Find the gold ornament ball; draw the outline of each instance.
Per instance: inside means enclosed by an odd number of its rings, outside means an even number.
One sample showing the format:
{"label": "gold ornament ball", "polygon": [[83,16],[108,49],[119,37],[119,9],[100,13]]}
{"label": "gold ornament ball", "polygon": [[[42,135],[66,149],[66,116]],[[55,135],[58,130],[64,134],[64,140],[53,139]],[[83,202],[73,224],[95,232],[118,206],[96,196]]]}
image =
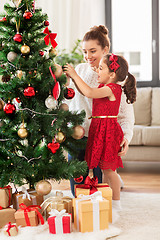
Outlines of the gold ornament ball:
{"label": "gold ornament ball", "polygon": [[62,103],[60,106],[60,110],[67,111],[69,110],[69,106],[65,103]]}
{"label": "gold ornament ball", "polygon": [[24,55],[28,55],[30,52],[30,47],[26,45],[23,45],[21,48],[21,53]]}
{"label": "gold ornament ball", "polygon": [[37,193],[37,194],[42,195],[40,196],[46,195],[50,193],[52,189],[52,186],[50,182],[46,180],[43,180],[39,181],[36,185],[35,189]]}
{"label": "gold ornament ball", "polygon": [[23,139],[27,137],[28,136],[28,132],[26,128],[23,126],[18,130],[18,136]]}
{"label": "gold ornament ball", "polygon": [[79,125],[78,125],[73,128],[74,132],[73,131],[72,137],[77,140],[83,138],[84,136],[85,131],[83,127]]}
{"label": "gold ornament ball", "polygon": [[21,81],[21,77],[22,79],[23,74],[22,70],[18,70],[17,72],[17,76]]}
{"label": "gold ornament ball", "polygon": [[57,50],[55,48],[51,47],[49,51],[49,57],[53,57],[57,56]]}
{"label": "gold ornament ball", "polygon": [[61,76],[63,72],[63,71],[61,66],[57,64],[55,64],[56,69],[54,73],[56,77],[57,78],[61,77]]}
{"label": "gold ornament ball", "polygon": [[64,132],[59,131],[56,135],[55,137],[56,141],[56,142],[61,143],[65,141],[65,139],[66,139],[64,134],[62,133]]}

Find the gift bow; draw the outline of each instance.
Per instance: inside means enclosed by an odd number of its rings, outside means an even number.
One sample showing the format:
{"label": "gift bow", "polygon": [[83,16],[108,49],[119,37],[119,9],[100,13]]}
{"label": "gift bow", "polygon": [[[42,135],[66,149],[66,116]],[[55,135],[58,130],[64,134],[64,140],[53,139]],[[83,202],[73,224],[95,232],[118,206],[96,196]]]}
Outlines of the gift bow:
{"label": "gift bow", "polygon": [[97,191],[98,191],[96,185],[97,187],[98,181],[98,180],[97,176],[91,179],[89,176],[87,176],[84,183],[85,184],[84,188],[89,188],[90,190],[90,194],[92,194]]}
{"label": "gift bow", "polygon": [[113,62],[109,65],[109,67],[112,71],[113,69],[115,73],[116,71],[120,66],[117,62],[118,61],[118,57],[116,55],[112,54],[109,58],[109,61]]}
{"label": "gift bow", "polygon": [[24,199],[29,198],[27,199],[31,200],[31,196],[30,195],[27,191],[27,190],[23,185],[22,188],[22,192],[24,193],[22,199]]}
{"label": "gift bow", "polygon": [[57,100],[59,98],[60,92],[60,85],[58,81],[56,79],[55,75],[52,71],[51,67],[49,67],[50,72],[55,82],[55,85],[52,91],[54,99]]}
{"label": "gift bow", "polygon": [[8,185],[4,187],[0,187],[0,189],[8,189],[9,197],[9,203],[7,204],[11,205],[11,194],[10,189],[11,191],[11,187],[12,186]]}
{"label": "gift bow", "polygon": [[18,229],[16,225],[12,225],[10,221],[6,226],[7,230],[5,231],[7,232],[9,236],[11,236],[10,231],[11,228],[13,227],[17,228],[16,229],[18,233]]}
{"label": "gift bow", "polygon": [[56,38],[57,34],[58,33],[50,33],[48,27],[46,27],[43,33],[46,34],[47,34],[44,38],[45,44],[48,45],[49,45],[49,40],[51,43],[51,44],[53,47],[54,48],[58,45],[56,41],[54,39]]}
{"label": "gift bow", "polygon": [[31,226],[28,215],[28,212],[32,211],[36,211],[37,214],[39,219],[40,219],[42,225],[44,224],[44,220],[41,214],[38,210],[37,208],[40,208],[41,210],[41,206],[37,205],[31,205],[27,207],[25,204],[22,203],[19,205],[20,209],[24,211],[25,221],[26,219],[27,226]]}
{"label": "gift bow", "polygon": [[[55,217],[53,216],[58,217],[62,217],[65,213],[66,215],[66,209],[64,209],[60,211],[59,211],[55,209],[51,209],[51,211],[49,213],[50,216],[48,217]],[[67,213],[67,215],[68,215],[68,214]]]}
{"label": "gift bow", "polygon": [[98,201],[103,200],[102,193],[103,192],[98,191],[90,195],[86,195],[82,194],[78,195],[78,198],[80,198],[82,202],[83,201],[87,200]]}

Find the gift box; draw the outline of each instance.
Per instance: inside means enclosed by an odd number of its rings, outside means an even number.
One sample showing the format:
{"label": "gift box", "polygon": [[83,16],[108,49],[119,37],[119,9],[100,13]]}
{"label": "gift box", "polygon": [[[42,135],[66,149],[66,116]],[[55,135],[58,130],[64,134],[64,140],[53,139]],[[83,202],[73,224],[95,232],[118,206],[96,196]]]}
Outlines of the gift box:
{"label": "gift box", "polygon": [[42,204],[44,199],[43,200],[43,196],[39,195],[38,195],[36,191],[31,189],[29,190],[28,190],[24,187],[22,187],[22,191],[18,193],[14,193],[12,197],[13,207],[14,208],[17,210],[19,209],[19,205],[22,203],[26,205],[26,206],[35,205],[40,205]]}
{"label": "gift box", "polygon": [[49,232],[53,234],[60,234],[71,233],[71,214],[65,212],[67,211],[64,209],[60,211],[56,210],[57,209],[52,209],[50,213],[50,216],[47,221],[48,221],[49,227]]}
{"label": "gift box", "polygon": [[67,203],[67,207],[65,207],[67,213],[72,213],[72,198],[71,198],[68,196],[64,196],[62,191],[56,191],[56,196],[60,198],[61,198],[64,203]]}
{"label": "gift box", "polygon": [[6,208],[10,206],[12,203],[12,190],[11,186],[7,185],[9,186],[6,186],[2,188],[0,188],[0,205],[2,208]]}
{"label": "gift box", "polygon": [[83,233],[85,232],[89,232],[107,229],[108,228],[109,216],[109,201],[105,199],[102,198],[102,193],[98,191],[93,194],[86,196],[88,195],[84,195],[80,198],[77,198],[73,199],[74,213],[74,225],[77,230]]}
{"label": "gift box", "polygon": [[19,225],[23,227],[28,226],[37,226],[39,223],[40,220],[42,225],[44,224],[44,220],[42,215],[41,214],[38,209],[41,209],[40,206],[36,205],[28,206],[28,207],[22,203],[18,206],[20,206],[20,210],[19,208],[15,213],[16,224],[19,226]]}
{"label": "gift box", "polygon": [[82,194],[83,195],[89,195],[97,191],[100,191],[102,193],[102,197],[109,201],[109,222],[112,222],[112,189],[106,184],[98,184],[98,179],[97,177],[90,179],[90,178],[88,175],[87,177],[84,184],[81,184],[75,185],[75,197]]}
{"label": "gift box", "polygon": [[64,209],[67,211],[68,209],[68,204],[65,200],[64,202],[63,199],[57,196],[52,196],[54,197],[50,197],[44,201],[41,205],[42,211],[43,213],[45,210],[46,214],[46,218],[47,220],[49,216],[49,212],[53,209],[57,209],[56,210],[60,211]]}
{"label": "gift box", "polygon": [[16,236],[18,233],[18,229],[16,224],[11,224],[11,222],[9,222],[6,226],[5,224],[4,230],[3,230],[5,235],[10,236]]}
{"label": "gift box", "polygon": [[0,228],[4,227],[8,222],[15,223],[16,221],[15,222],[15,217],[14,215],[16,211],[15,209],[11,208],[7,208],[5,209],[1,209],[0,212]]}

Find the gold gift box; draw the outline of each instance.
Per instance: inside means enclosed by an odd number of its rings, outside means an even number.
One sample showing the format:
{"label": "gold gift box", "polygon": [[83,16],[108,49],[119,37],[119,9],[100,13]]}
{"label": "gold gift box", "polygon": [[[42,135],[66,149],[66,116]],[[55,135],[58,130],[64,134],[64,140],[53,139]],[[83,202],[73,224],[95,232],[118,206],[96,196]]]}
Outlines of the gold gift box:
{"label": "gold gift box", "polygon": [[15,223],[16,221],[15,222],[15,217],[14,215],[16,211],[15,209],[11,208],[7,208],[5,209],[1,209],[0,212],[0,228],[4,227],[7,223],[8,225],[8,222]]}
{"label": "gold gift box", "polygon": [[12,203],[12,188],[10,187],[8,188],[0,188],[0,205],[2,208],[6,208],[10,206]]}
{"label": "gold gift box", "polygon": [[[79,227],[79,231],[83,233],[86,232],[92,232],[94,231],[93,226],[93,203],[91,200],[87,200],[78,202],[78,216],[77,216],[76,211],[76,201],[80,199],[79,198],[75,198],[74,200],[73,198],[74,219],[74,227],[78,230]],[[98,230],[103,230],[108,228],[109,216],[109,201],[105,199],[99,201],[99,223],[100,229]],[[78,222],[79,226],[77,226],[77,217],[78,217]]]}
{"label": "gold gift box", "polygon": [[7,224],[4,228],[4,234],[8,236],[16,236],[18,233],[18,229],[16,225],[17,224],[11,224],[11,226],[12,226],[9,230],[8,232],[8,228]]}
{"label": "gold gift box", "polygon": [[[109,222],[112,222],[112,190],[107,184],[101,183],[103,184],[97,184],[96,188],[98,188],[96,189],[102,193],[102,197],[109,201]],[[90,189],[80,188],[79,189],[79,185],[75,185],[75,197],[76,197],[81,194],[85,195],[89,195],[90,193]],[[104,186],[106,187],[101,187]]]}
{"label": "gold gift box", "polygon": [[[17,210],[15,213],[15,217],[17,226],[21,226],[23,227],[27,226],[26,220],[25,218],[24,211],[21,209]],[[29,211],[31,212],[27,212],[29,220],[31,226],[37,226],[39,223],[39,219],[36,211]]]}
{"label": "gold gift box", "polygon": [[27,206],[34,205],[41,205],[43,201],[43,196],[36,194],[38,193],[34,190],[31,189],[26,191],[29,193],[31,199],[30,201],[27,197],[25,198],[22,197],[26,194],[24,192],[14,193],[12,197],[13,205],[13,209],[14,207],[17,211],[19,209],[19,205],[22,203],[23,203]]}

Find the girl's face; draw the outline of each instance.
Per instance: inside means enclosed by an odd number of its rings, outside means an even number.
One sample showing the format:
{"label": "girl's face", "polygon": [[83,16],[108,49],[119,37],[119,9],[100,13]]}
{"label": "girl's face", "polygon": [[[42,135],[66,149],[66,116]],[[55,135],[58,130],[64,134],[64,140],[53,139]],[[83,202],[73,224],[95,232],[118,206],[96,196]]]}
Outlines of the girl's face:
{"label": "girl's face", "polygon": [[111,76],[113,75],[112,71],[111,73],[108,67],[104,62],[102,58],[100,61],[98,73],[98,83],[105,84],[106,84],[112,81],[112,80]]}
{"label": "girl's face", "polygon": [[104,55],[108,53],[108,48],[102,49],[102,48],[99,44],[98,46],[98,41],[96,40],[87,40],[89,41],[84,41],[82,44],[83,51],[85,60],[88,62],[91,67],[97,67],[97,68],[99,67],[99,63],[101,59]]}

